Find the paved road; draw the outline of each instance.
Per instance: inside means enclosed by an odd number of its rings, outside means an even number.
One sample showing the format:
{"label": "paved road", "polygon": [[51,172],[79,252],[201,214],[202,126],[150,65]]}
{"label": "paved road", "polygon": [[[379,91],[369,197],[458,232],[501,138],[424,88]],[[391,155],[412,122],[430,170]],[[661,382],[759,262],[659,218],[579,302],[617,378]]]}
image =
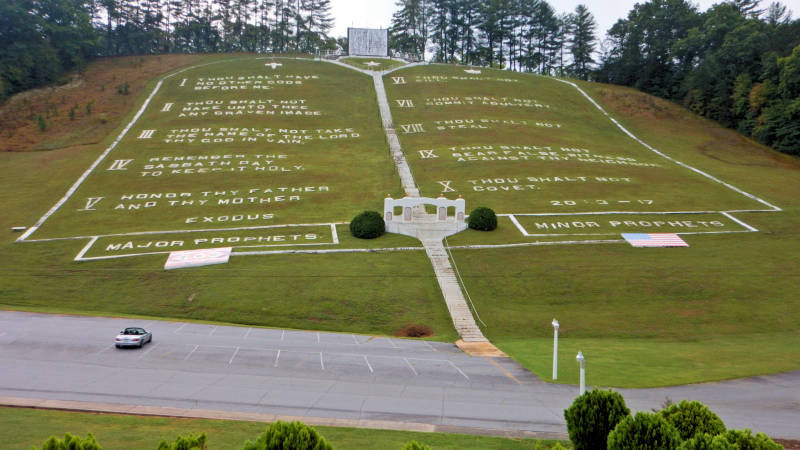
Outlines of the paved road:
{"label": "paved road", "polygon": [[[284,415],[322,418],[393,421],[518,432],[565,433],[563,411],[573,400],[577,387],[545,384],[508,358],[469,357],[451,344],[346,334],[205,325],[187,323],[5,312],[0,312],[0,396]],[[676,401],[683,398],[699,399],[718,413],[730,428],[749,428],[783,438],[800,439],[800,371],[788,374],[719,383],[658,389],[620,390],[633,410],[657,409],[667,396]],[[115,349],[112,339],[121,328],[134,325],[153,330],[154,342],[141,349]]]}

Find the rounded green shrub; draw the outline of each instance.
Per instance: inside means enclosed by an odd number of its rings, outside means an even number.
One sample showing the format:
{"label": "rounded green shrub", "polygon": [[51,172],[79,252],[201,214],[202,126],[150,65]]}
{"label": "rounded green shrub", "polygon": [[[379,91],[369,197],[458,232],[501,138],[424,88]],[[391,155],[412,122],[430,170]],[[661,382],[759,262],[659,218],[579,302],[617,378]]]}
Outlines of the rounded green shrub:
{"label": "rounded green shrub", "polygon": [[52,436],[47,440],[41,448],[45,450],[101,450],[101,446],[97,442],[94,436],[90,433],[88,433],[86,438],[84,439],[66,432],[63,440]]}
{"label": "rounded green shrub", "polygon": [[269,426],[264,433],[261,434],[256,441],[246,441],[242,450],[282,450],[286,449],[299,450],[332,450],[333,448],[314,428],[298,421],[288,422],[276,421]]}
{"label": "rounded green shrub", "polygon": [[432,447],[425,444],[423,444],[415,440],[411,440],[411,441],[406,442],[401,449],[402,450],[433,450]]}
{"label": "rounded green shrub", "polygon": [[605,449],[609,432],[622,420],[630,415],[630,411],[627,407],[621,394],[612,391],[593,389],[576,398],[570,407],[563,411],[569,436],[576,450],[593,449]]}
{"label": "rounded green shrub", "polygon": [[677,429],[682,440],[687,440],[701,433],[706,433],[712,436],[718,435],[724,433],[726,429],[722,420],[706,406],[697,401],[691,401],[683,400],[677,404],[673,404],[662,410],[658,413],[672,425]]}
{"label": "rounded green shrub", "polygon": [[372,239],[381,236],[385,231],[385,222],[379,213],[375,211],[364,211],[353,218],[353,219],[350,223],[350,232],[354,237],[364,239]]}
{"label": "rounded green shrub", "polygon": [[716,435],[716,436],[706,433],[698,433],[693,437],[684,441],[678,448],[677,450],[740,450],[738,446],[730,442],[722,435]]}
{"label": "rounded green shrub", "polygon": [[742,450],[779,450],[783,448],[782,446],[776,443],[765,434],[763,433],[758,433],[754,436],[748,428],[744,430],[727,430],[722,436],[731,443],[737,445]]}
{"label": "rounded green shrub", "polygon": [[485,207],[477,207],[469,214],[468,223],[469,228],[482,231],[491,231],[497,228],[497,218],[495,213],[492,209]]}
{"label": "rounded green shrub", "polygon": [[201,450],[205,450],[207,447],[206,443],[207,439],[207,436],[204,432],[196,436],[190,433],[186,436],[178,436],[174,442],[169,442],[163,439],[160,443],[157,450],[190,450],[194,449]]}
{"label": "rounded green shrub", "polygon": [[630,416],[621,421],[608,435],[607,444],[607,450],[625,450],[658,449],[669,450],[676,449],[681,443],[680,435],[676,429],[658,414],[638,412],[634,416]]}

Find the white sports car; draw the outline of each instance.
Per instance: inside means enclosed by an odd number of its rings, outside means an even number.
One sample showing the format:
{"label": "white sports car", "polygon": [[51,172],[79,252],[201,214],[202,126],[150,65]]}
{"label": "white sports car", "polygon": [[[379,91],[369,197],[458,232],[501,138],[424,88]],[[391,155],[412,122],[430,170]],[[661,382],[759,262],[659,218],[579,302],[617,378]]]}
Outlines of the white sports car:
{"label": "white sports car", "polygon": [[141,348],[144,344],[152,341],[152,333],[145,330],[146,329],[135,327],[129,327],[121,331],[115,338],[115,346],[118,348],[125,346],[133,346]]}

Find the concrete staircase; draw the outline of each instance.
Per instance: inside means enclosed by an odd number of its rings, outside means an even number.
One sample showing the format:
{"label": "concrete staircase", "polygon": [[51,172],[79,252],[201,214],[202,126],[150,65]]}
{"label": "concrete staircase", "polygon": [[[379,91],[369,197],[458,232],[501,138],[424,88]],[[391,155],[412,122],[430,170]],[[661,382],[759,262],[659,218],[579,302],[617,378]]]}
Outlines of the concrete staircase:
{"label": "concrete staircase", "polygon": [[481,332],[475,321],[464,296],[454,270],[450,263],[449,256],[442,243],[442,239],[434,237],[422,237],[421,240],[434,269],[435,274],[455,327],[464,342],[484,342],[488,341]]}

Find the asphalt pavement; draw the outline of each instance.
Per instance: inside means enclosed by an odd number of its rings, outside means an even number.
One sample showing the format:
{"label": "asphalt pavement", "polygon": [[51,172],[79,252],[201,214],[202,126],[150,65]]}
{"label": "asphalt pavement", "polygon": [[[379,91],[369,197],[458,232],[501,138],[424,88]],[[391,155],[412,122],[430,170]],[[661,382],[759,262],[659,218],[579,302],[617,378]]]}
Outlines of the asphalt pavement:
{"label": "asphalt pavement", "polygon": [[[404,423],[408,429],[428,425],[443,429],[500,434],[559,436],[566,434],[563,412],[578,392],[575,386],[546,384],[509,358],[469,356],[450,343],[348,334],[212,325],[194,323],[42,314],[4,311],[0,313],[0,397],[22,399],[128,406],[196,411],[313,418],[315,423],[329,419],[333,423]],[[800,439],[800,371],[784,374],[723,382],[654,389],[620,389],[630,409],[647,411],[659,407],[667,397],[675,401],[685,398],[699,400],[718,413],[729,428],[749,428],[778,438]],[[153,332],[153,342],[140,349],[116,349],[113,340],[118,331],[128,326],[141,326]]]}

